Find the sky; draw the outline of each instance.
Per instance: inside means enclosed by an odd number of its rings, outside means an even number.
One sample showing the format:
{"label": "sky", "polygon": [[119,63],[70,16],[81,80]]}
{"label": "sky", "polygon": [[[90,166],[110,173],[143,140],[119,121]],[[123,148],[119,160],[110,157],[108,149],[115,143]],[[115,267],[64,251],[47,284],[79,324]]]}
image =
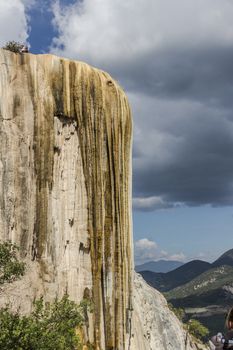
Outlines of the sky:
{"label": "sky", "polygon": [[159,259],[187,261],[194,259],[200,259],[212,262],[227,250],[233,248],[233,33],[233,0],[227,0],[43,0],[0,0],[0,46],[10,39],[29,43],[31,52],[36,54],[48,52],[73,59],[80,60],[107,71],[119,82],[127,94],[131,105],[134,124],[133,161],[133,206],[135,254],[136,264]]}

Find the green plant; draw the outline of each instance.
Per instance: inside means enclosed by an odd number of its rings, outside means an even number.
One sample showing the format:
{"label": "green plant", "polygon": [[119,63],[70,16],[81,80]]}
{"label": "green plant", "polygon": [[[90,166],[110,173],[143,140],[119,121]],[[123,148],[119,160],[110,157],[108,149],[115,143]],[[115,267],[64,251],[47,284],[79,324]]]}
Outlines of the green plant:
{"label": "green plant", "polygon": [[82,326],[84,321],[83,310],[83,306],[69,300],[66,294],[60,301],[56,300],[52,303],[44,303],[42,298],[38,300],[34,303],[34,309],[30,316],[20,316],[19,312],[13,313],[8,308],[0,309],[0,350],[7,350],[9,349],[14,350],[76,350],[82,348],[81,340],[77,333],[77,328]]}
{"label": "green plant", "polygon": [[6,45],[2,47],[3,49],[11,51],[16,53],[20,53],[20,51],[23,47],[24,45],[18,42],[14,41],[9,41],[5,44]]}
{"label": "green plant", "polygon": [[[11,311],[9,306],[0,309],[0,349],[3,350],[68,350],[78,350],[82,348],[81,340],[76,330],[86,323],[88,312],[92,312],[93,306],[91,300],[84,299],[79,305],[72,301],[66,295],[60,300],[56,299],[53,303],[45,303],[43,298],[35,301],[33,305],[33,310],[31,314],[26,316],[21,316],[19,310],[16,313]],[[17,259],[19,248],[10,242],[4,242],[0,244],[0,284],[7,282],[12,282],[24,274],[25,268],[25,264]],[[91,349],[91,344],[89,344],[87,349]]]}
{"label": "green plant", "polygon": [[209,330],[197,320],[193,319],[190,319],[187,324],[187,328],[190,334],[191,334],[197,338],[203,341],[205,341],[207,337],[209,334]]}
{"label": "green plant", "polygon": [[176,308],[170,303],[168,303],[168,305],[169,309],[173,312],[180,321],[183,321],[185,317],[185,313],[184,309],[180,308]]}
{"label": "green plant", "polygon": [[0,243],[0,284],[2,284],[6,282],[12,282],[24,274],[25,269],[25,265],[24,263],[19,261],[17,256],[18,254],[19,248],[14,244],[8,241],[6,242]]}
{"label": "green plant", "polygon": [[[202,341],[206,341],[209,334],[209,330],[197,320],[195,319],[191,319],[186,323],[184,323],[184,328],[187,329],[188,332],[198,339],[199,339]],[[174,313],[181,322],[184,322],[187,317],[185,313],[185,310],[181,308],[176,308],[170,303],[168,303],[168,306],[170,310]]]}

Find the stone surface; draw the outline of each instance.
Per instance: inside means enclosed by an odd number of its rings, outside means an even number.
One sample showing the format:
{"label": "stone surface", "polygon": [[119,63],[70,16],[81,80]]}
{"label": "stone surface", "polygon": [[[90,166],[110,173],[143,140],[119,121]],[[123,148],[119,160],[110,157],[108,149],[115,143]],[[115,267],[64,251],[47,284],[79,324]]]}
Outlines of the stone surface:
{"label": "stone surface", "polygon": [[131,350],[202,350],[207,350],[207,348],[190,337],[184,329],[182,324],[168,307],[167,302],[161,293],[148,285],[139,274],[135,274],[134,282],[133,305],[134,308],[132,324]]}
{"label": "stone surface", "polygon": [[12,299],[15,308],[20,304],[22,312],[30,311],[32,300],[42,295],[48,300],[66,293],[74,300],[78,302],[86,295],[94,300],[94,313],[90,318],[86,336],[99,349],[125,349],[127,337],[127,309],[130,308],[132,259],[131,227],[131,118],[128,103],[124,93],[113,79],[106,73],[79,62],[72,61],[49,55],[16,54],[0,49],[0,239],[5,240],[10,239],[21,247],[23,257],[27,263],[27,272],[23,279],[10,286],[6,287],[0,298],[1,304]]}

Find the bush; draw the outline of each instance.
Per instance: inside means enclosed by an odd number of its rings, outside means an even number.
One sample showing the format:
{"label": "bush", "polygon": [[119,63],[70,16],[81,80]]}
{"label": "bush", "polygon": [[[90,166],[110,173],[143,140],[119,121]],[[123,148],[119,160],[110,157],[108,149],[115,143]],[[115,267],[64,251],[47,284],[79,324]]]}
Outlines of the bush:
{"label": "bush", "polygon": [[168,303],[168,306],[170,310],[174,313],[179,320],[183,322],[183,321],[185,317],[185,313],[184,309],[180,308],[176,308],[170,303]]}
{"label": "bush", "polygon": [[[0,309],[0,349],[3,350],[58,350],[74,350],[81,349],[82,345],[79,337],[76,331],[78,327],[82,326],[84,320],[82,303],[79,305],[68,299],[68,296],[64,296],[60,301],[57,300],[53,303],[44,303],[42,299],[37,300],[34,304],[34,309],[31,315],[27,316],[20,316],[19,313],[12,313],[8,308]],[[85,307],[88,304],[84,303]]]}
{"label": "bush", "polygon": [[[19,312],[12,312],[8,306],[4,308],[0,309],[0,350],[6,350],[73,350],[82,349],[81,340],[77,333],[77,329],[87,322],[87,315],[89,311],[92,312],[92,304],[90,300],[85,299],[78,305],[74,302],[69,300],[68,296],[66,294],[59,302],[57,299],[52,303],[44,303],[43,298],[34,302],[33,312],[27,316],[22,316]],[[0,243],[0,284],[7,282],[12,282],[24,274],[25,266],[24,262],[19,262],[17,257],[19,248],[10,242]],[[91,344],[89,344],[87,349],[92,349]]]}
{"label": "bush", "polygon": [[193,319],[190,319],[187,324],[189,333],[196,337],[197,338],[203,341],[205,341],[207,337],[209,334],[209,330],[197,320]]}
{"label": "bush", "polygon": [[17,256],[19,249],[16,245],[11,243],[12,242],[2,242],[4,243],[0,243],[0,284],[2,284],[6,282],[12,282],[24,274],[25,269],[25,265],[23,262],[19,262]]}
{"label": "bush", "polygon": [[24,45],[18,42],[13,41],[9,41],[5,44],[6,45],[2,47],[3,49],[11,51],[16,53],[20,53],[20,51],[23,47]]}
{"label": "bush", "polygon": [[[188,332],[198,339],[205,342],[206,341],[209,334],[209,330],[197,320],[195,319],[191,319],[186,323],[184,323],[184,327],[188,330]],[[175,308],[171,303],[167,303],[169,308],[176,316],[181,322],[185,322],[185,318],[187,320],[185,312],[185,310],[181,308]]]}

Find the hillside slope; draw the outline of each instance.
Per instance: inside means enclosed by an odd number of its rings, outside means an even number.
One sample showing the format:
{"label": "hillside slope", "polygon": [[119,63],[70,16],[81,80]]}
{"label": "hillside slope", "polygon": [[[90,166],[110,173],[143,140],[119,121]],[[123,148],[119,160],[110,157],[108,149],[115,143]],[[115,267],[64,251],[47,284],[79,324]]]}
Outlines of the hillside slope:
{"label": "hillside slope", "polygon": [[165,292],[184,284],[188,282],[194,278],[207,270],[211,267],[211,264],[200,260],[196,260],[189,262],[174,270],[167,273],[157,273],[149,271],[141,271],[140,273],[147,283],[160,291]]}
{"label": "hillside slope", "polygon": [[171,290],[165,294],[168,300],[185,298],[189,296],[195,296],[195,295],[199,297],[203,294],[209,293],[216,290],[221,289],[226,286],[233,286],[233,267],[227,266],[222,266],[213,268],[203,273],[194,279],[187,283],[183,285]]}
{"label": "hillside slope", "polygon": [[229,250],[223,254],[214,262],[213,262],[212,266],[214,267],[218,267],[224,265],[233,266],[233,249],[231,249]]}
{"label": "hillside slope", "polygon": [[172,290],[166,293],[166,298],[172,303],[174,307],[179,307],[184,308],[188,318],[196,318],[210,330],[210,334],[213,335],[219,332],[224,332],[225,317],[228,311],[232,306],[233,302],[233,267],[229,266],[222,266],[218,267],[214,267],[199,276],[188,283]]}

